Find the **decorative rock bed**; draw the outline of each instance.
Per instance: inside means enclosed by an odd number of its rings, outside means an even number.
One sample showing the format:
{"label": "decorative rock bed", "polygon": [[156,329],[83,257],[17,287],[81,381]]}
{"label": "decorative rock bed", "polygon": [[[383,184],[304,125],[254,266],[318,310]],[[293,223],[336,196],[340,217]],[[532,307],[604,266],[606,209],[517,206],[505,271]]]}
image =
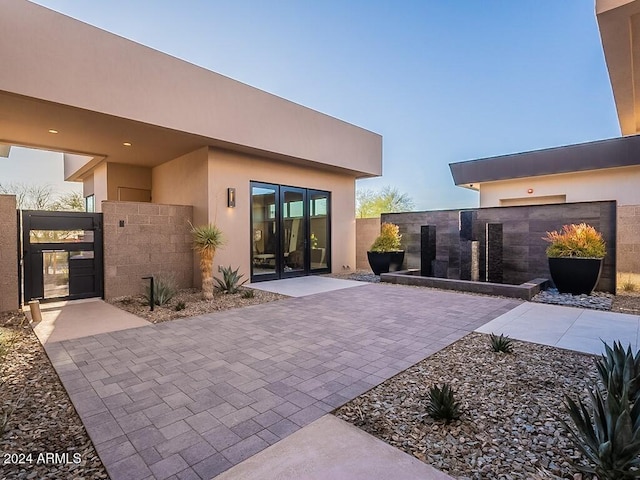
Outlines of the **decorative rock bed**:
{"label": "decorative rock bed", "polygon": [[[336,415],[394,446],[459,479],[534,479],[571,478],[577,470],[573,464],[584,461],[561,426],[559,418],[570,421],[562,404],[564,394],[585,398],[589,383],[597,377],[593,356],[547,346],[514,341],[514,354],[495,353],[490,349],[488,335],[472,333],[359,397],[336,411]],[[447,425],[433,420],[426,415],[428,387],[446,382],[452,385],[462,406],[462,418]]]}
{"label": "decorative rock bed", "polygon": [[611,310],[614,298],[614,295],[602,292],[594,292],[590,295],[575,295],[560,293],[554,288],[550,288],[537,294],[531,301],[540,303],[544,303],[592,309],[601,310]]}

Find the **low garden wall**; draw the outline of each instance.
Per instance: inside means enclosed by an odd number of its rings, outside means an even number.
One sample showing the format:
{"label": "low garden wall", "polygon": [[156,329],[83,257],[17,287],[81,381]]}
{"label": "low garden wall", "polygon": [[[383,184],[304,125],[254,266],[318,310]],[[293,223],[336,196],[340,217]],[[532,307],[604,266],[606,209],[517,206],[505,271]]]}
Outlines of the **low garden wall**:
{"label": "low garden wall", "polygon": [[367,257],[367,251],[373,243],[376,238],[380,233],[381,222],[379,217],[375,218],[360,218],[356,219],[356,268],[360,270],[370,270],[370,268]]}
{"label": "low garden wall", "polygon": [[102,203],[104,238],[104,293],[106,299],[144,292],[145,281],[140,278],[151,275],[169,277],[174,280],[178,288],[188,288],[193,286],[194,264],[189,222],[192,221],[193,207],[132,202],[117,202],[107,201]]}
{"label": "low garden wall", "polygon": [[[447,278],[460,279],[460,211],[474,211],[473,234],[480,243],[480,265],[483,265],[485,224],[490,223],[503,223],[503,283],[520,284],[535,278],[550,278],[545,250],[548,244],[542,239],[547,231],[561,229],[564,224],[587,222],[601,232],[607,244],[607,253],[597,290],[615,292],[616,284],[616,232],[617,218],[615,201],[504,207],[383,214],[381,222],[391,222],[399,225],[405,256],[405,268],[420,268],[420,230],[422,225],[436,225],[436,259],[448,262]],[[482,266],[479,278],[483,278]]]}

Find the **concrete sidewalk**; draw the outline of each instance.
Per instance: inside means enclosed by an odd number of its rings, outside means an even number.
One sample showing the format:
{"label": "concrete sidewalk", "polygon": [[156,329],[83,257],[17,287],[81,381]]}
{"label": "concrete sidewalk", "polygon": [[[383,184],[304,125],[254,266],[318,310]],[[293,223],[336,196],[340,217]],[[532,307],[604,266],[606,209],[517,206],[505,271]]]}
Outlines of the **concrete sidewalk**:
{"label": "concrete sidewalk", "polygon": [[526,302],[475,330],[484,333],[504,334],[516,339],[594,354],[603,354],[603,340],[609,344],[618,339],[625,347],[630,344],[634,351],[638,350],[639,344],[640,316],[634,315],[530,302]]}
{"label": "concrete sidewalk", "polygon": [[[96,334],[112,332],[133,328],[148,326],[152,324],[137,316],[124,311],[107,303],[100,299],[92,298],[93,299],[46,303],[40,305],[42,321],[32,325],[34,332],[43,345],[50,343],[91,336]],[[31,316],[27,308],[27,315],[31,321]]]}

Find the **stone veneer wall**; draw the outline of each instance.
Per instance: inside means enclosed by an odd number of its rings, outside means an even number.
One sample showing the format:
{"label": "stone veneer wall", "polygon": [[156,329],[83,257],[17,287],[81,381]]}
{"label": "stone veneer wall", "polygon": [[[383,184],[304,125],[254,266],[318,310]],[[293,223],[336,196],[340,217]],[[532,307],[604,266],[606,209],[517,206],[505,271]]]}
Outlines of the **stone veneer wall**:
{"label": "stone veneer wall", "polygon": [[[179,288],[188,288],[193,286],[193,268],[194,264],[189,222],[192,221],[193,207],[132,202],[118,202],[106,201],[102,203],[104,240],[104,291],[106,299],[144,292],[144,286],[149,284],[141,277],[152,275],[157,276],[172,277]],[[124,226],[120,226],[120,221],[124,221]]]}
{"label": "stone veneer wall", "polygon": [[640,205],[626,205],[617,207],[617,237],[618,241],[617,250],[617,264],[618,272],[622,274],[629,273],[640,274]]}
{"label": "stone veneer wall", "polygon": [[16,310],[19,308],[18,301],[19,289],[18,282],[18,271],[17,222],[16,197],[12,195],[0,195],[0,312]]}
{"label": "stone veneer wall", "polygon": [[367,257],[367,251],[380,233],[380,227],[381,225],[380,218],[356,218],[356,269],[363,270],[370,270],[370,266]]}
{"label": "stone veneer wall", "polygon": [[[548,244],[542,239],[546,231],[561,229],[564,224],[587,222],[601,232],[607,244],[608,252],[604,262],[602,274],[597,289],[603,291],[615,292],[616,278],[616,201],[604,201],[542,205],[464,209],[464,211],[473,210],[477,212],[477,238],[480,242],[480,278],[483,278],[484,250],[484,232],[486,223],[503,223],[503,273],[504,283],[519,284],[537,278],[550,278],[545,250]],[[436,225],[436,259],[449,262],[448,278],[459,279],[460,257],[459,214],[461,210],[434,211],[387,214],[382,215],[382,222],[391,222],[399,225],[402,237],[402,244],[406,251],[405,258],[405,268],[420,268],[420,226],[425,225]]]}

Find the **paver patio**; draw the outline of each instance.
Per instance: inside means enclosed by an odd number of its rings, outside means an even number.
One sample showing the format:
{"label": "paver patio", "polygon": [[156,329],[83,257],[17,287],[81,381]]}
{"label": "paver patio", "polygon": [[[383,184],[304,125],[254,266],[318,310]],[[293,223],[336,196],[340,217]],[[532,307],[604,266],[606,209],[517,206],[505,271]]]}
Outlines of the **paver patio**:
{"label": "paver patio", "polygon": [[519,301],[405,287],[374,284],[200,316],[194,318],[60,342],[45,347],[112,479],[209,479],[285,437],[498,316],[519,305]]}

